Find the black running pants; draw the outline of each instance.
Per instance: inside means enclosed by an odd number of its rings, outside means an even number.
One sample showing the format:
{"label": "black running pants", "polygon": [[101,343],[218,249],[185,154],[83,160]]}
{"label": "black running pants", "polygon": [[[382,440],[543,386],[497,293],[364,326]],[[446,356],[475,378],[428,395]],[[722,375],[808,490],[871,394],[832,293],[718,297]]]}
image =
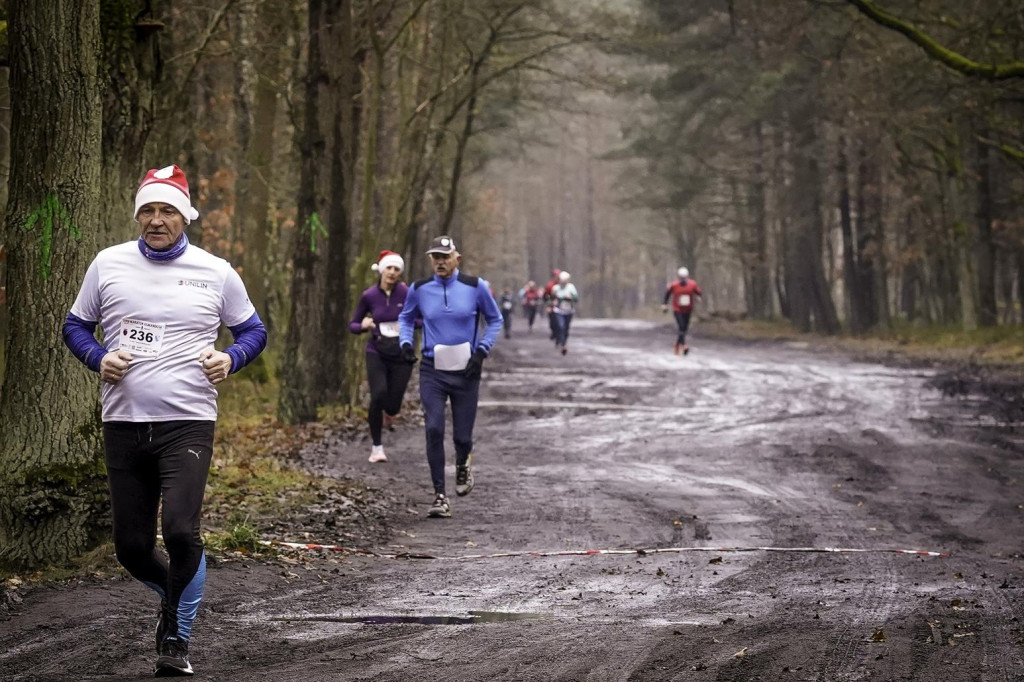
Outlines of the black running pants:
{"label": "black running pants", "polygon": [[367,352],[366,357],[367,374],[370,391],[370,403],[368,413],[368,419],[373,445],[382,445],[382,436],[383,414],[396,415],[400,410],[406,389],[412,373],[413,366],[401,358],[395,359],[382,358],[379,354]]}
{"label": "black running pants", "polygon": [[[166,634],[188,641],[205,585],[205,556],[200,530],[201,508],[212,455],[215,422],[182,420],[150,423],[104,422],[104,448],[113,517],[113,534],[117,560],[133,576],[167,599]],[[163,507],[161,527],[166,556],[156,548],[157,515],[162,500]]]}

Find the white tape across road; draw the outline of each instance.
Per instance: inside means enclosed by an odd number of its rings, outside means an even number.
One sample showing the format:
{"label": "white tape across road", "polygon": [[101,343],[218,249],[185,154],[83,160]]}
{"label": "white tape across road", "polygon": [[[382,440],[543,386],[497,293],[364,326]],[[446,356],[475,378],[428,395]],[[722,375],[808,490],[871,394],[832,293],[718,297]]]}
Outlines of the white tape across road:
{"label": "white tape across road", "polygon": [[933,557],[949,557],[950,553],[915,549],[881,548],[803,547],[776,547],[766,546],[744,547],[682,547],[627,549],[606,549],[502,552],[489,554],[446,556],[409,552],[390,554],[337,545],[328,545],[267,540],[260,541],[262,545],[312,550],[337,551],[393,559],[415,559],[453,561],[463,561],[500,558],[613,555],[634,555],[641,556],[658,554],[698,552],[732,553],[747,552],[833,553],[892,553]]}

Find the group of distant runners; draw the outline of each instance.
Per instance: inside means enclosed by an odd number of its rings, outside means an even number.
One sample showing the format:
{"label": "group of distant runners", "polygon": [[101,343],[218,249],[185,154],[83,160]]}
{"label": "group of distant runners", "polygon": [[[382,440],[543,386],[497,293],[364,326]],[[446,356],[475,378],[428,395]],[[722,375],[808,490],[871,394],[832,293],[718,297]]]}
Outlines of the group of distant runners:
{"label": "group of distant runners", "polygon": [[[118,560],[130,574],[156,592],[161,602],[156,619],[156,676],[193,675],[188,655],[192,628],[205,587],[205,551],[199,528],[203,497],[212,456],[217,408],[217,385],[255,359],[267,345],[267,333],[236,270],[226,261],[190,244],[184,229],[200,215],[191,203],[188,181],[178,165],[148,170],[136,193],[133,217],[141,227],[139,239],[101,250],[90,265],[61,332],[71,353],[100,377],[104,450],[112,510],[114,547]],[[445,518],[452,514],[445,481],[445,405],[451,401],[457,496],[468,495],[473,488],[473,436],[483,364],[502,330],[509,337],[515,298],[507,287],[497,299],[486,280],[460,272],[461,256],[451,236],[439,236],[426,249],[433,275],[408,284],[403,282],[404,258],[394,251],[382,250],[373,266],[379,280],[363,292],[350,321],[350,332],[369,335],[365,350],[370,399],[367,418],[372,442],[369,462],[387,462],[381,431],[399,412],[414,365],[419,362],[419,388],[425,425],[426,451],[434,493],[428,516]],[[570,327],[580,296],[569,272],[554,269],[551,280],[541,289],[531,279],[517,294],[531,332],[540,307],[547,311],[552,342],[563,356],[567,353]],[[683,267],[666,290],[663,310],[671,302],[679,330],[674,352],[687,354],[686,335],[695,300],[702,292]],[[222,324],[230,330],[234,341],[221,351],[214,348]],[[162,505],[161,528],[166,555],[156,547],[158,513]],[[415,329],[423,330],[419,356],[414,349]],[[98,326],[104,343],[95,338]]]}

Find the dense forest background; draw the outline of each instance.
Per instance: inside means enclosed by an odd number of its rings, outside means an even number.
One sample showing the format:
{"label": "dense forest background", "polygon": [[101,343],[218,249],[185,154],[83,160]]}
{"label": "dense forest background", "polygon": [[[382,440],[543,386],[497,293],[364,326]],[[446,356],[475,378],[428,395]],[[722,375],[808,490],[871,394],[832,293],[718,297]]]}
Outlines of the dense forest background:
{"label": "dense forest background", "polygon": [[103,487],[94,378],[63,349],[58,332],[89,261],[101,248],[136,237],[131,198],[145,169],[176,163],[186,170],[202,218],[189,229],[190,240],[235,264],[272,336],[266,360],[246,372],[252,381],[274,381],[281,423],[315,420],[325,405],[358,403],[361,348],[347,333],[348,316],[360,291],[372,282],[371,264],[382,247],[404,253],[410,281],[427,272],[423,248],[433,235],[452,234],[464,253],[464,270],[516,291],[529,278],[543,283],[555,266],[573,272],[586,316],[638,316],[653,309],[677,267],[686,264],[705,290],[707,309],[829,334],[883,332],[906,324],[975,328],[1021,325],[1024,288],[1024,229],[1020,198],[1024,185],[1024,1],[865,0],[186,0],[0,0],[0,510],[1,560],[17,565],[65,560],[93,544]]}

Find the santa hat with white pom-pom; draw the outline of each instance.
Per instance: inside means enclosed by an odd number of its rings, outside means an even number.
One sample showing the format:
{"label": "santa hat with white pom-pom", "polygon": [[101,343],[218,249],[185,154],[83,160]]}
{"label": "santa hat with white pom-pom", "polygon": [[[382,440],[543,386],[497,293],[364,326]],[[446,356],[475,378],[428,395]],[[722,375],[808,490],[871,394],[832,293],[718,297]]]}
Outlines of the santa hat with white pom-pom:
{"label": "santa hat with white pom-pom", "polygon": [[147,204],[154,203],[164,203],[172,206],[180,212],[184,218],[186,224],[199,218],[199,213],[191,204],[188,182],[184,173],[176,164],[162,168],[149,170],[140,184],[135,200],[135,209],[134,216],[137,220],[140,209]]}
{"label": "santa hat with white pom-pom", "polygon": [[404,261],[401,255],[389,250],[383,250],[379,252],[378,262],[371,265],[371,269],[375,272],[382,273],[388,266],[396,266],[400,272],[404,271]]}

